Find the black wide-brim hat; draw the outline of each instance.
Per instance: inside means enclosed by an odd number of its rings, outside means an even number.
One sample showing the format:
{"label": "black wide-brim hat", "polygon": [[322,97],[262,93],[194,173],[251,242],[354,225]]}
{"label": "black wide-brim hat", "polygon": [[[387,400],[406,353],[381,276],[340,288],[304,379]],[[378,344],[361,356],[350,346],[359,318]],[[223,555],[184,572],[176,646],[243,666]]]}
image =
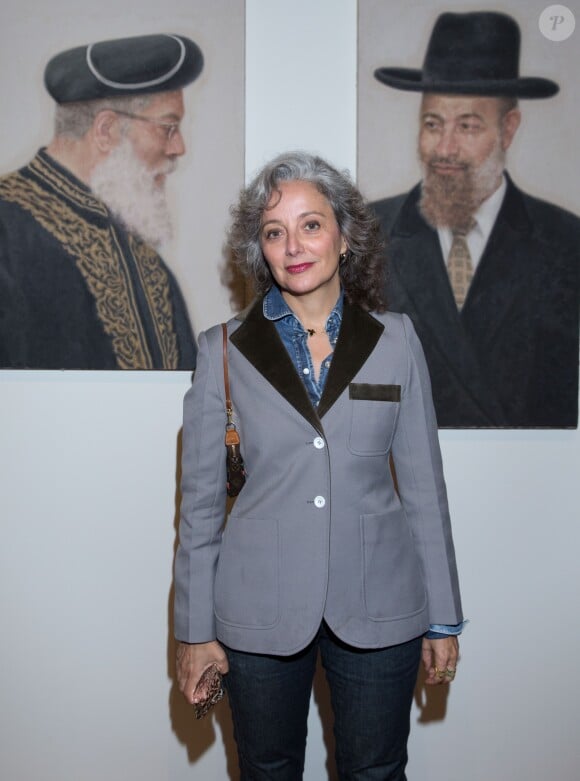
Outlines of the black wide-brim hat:
{"label": "black wide-brim hat", "polygon": [[560,87],[551,80],[538,77],[519,77],[520,29],[515,20],[506,14],[491,12],[473,12],[464,14],[448,13],[441,14],[436,21],[428,46],[422,70],[414,69],[385,67],[376,69],[373,76],[383,83],[401,90],[451,94],[463,94],[489,96],[510,96],[524,98],[547,98],[557,93]]}
{"label": "black wide-brim hat", "polygon": [[185,36],[170,34],[154,34],[105,41],[69,49],[54,56],[48,63],[45,69],[44,79],[46,88],[55,101],[60,104],[113,97],[141,95],[180,89],[192,82],[199,76],[203,67],[203,55],[198,45]]}

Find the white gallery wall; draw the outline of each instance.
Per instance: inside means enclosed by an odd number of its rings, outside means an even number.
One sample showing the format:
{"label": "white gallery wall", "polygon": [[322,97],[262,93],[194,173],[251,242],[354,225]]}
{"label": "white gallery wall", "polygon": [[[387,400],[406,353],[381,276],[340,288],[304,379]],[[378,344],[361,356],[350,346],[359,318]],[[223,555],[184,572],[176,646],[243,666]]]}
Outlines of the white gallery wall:
{"label": "white gallery wall", "polygon": [[[0,780],[14,781],[237,781],[230,720],[224,702],[210,719],[197,723],[174,689],[170,614],[172,565],[178,495],[181,401],[190,379],[186,373],[4,372],[0,372]],[[576,781],[580,641],[578,551],[580,547],[580,436],[578,431],[444,431],[441,438],[466,613],[472,620],[462,639],[462,662],[450,693],[419,688],[413,712],[408,775],[410,781]],[[333,162],[356,173],[356,0],[246,0],[246,171],[249,176],[271,155],[297,146],[321,152]],[[330,726],[324,689],[319,679],[310,717],[305,781],[334,778],[327,769]],[[191,256],[200,278],[215,277],[217,258]],[[228,316],[227,299],[216,292],[213,315],[197,328]],[[554,132],[545,142],[557,155],[563,153]],[[540,13],[543,7],[531,2],[528,13]],[[4,41],[17,52],[19,41]]]}

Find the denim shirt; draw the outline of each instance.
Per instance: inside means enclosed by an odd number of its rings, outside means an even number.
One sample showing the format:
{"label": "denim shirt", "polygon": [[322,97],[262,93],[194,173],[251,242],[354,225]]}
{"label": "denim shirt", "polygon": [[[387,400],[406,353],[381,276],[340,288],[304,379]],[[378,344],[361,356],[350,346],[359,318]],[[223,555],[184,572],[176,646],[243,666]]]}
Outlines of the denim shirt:
{"label": "denim shirt", "polygon": [[[280,337],[297,371],[301,377],[313,406],[317,407],[323,392],[326,380],[332,359],[332,352],[322,361],[318,380],[316,379],[311,354],[307,344],[308,333],[283,298],[277,287],[273,286],[266,295],[263,302],[263,313],[266,318],[273,321]],[[335,306],[326,321],[325,328],[332,348],[336,345],[342,320],[343,302],[342,290]]]}
{"label": "denim shirt", "polygon": [[[273,285],[263,299],[263,313],[266,319],[273,321],[280,337],[298,373],[301,377],[313,406],[317,407],[323,392],[332,359],[332,351],[322,362],[318,379],[316,380],[311,354],[307,343],[308,333],[285,301],[277,287]],[[325,324],[325,329],[333,349],[337,341],[342,320],[344,294],[342,290],[339,297]],[[429,639],[438,639],[459,634],[466,622],[454,626],[442,625],[430,625],[425,637]]]}

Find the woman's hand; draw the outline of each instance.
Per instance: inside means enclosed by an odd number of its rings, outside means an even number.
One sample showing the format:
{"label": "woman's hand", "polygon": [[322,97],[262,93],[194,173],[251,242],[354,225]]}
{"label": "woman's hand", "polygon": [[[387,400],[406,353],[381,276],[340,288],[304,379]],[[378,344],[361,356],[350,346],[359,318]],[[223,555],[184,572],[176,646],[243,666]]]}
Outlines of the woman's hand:
{"label": "woman's hand", "polygon": [[450,683],[455,677],[456,669],[459,657],[459,644],[457,636],[447,636],[449,637],[438,639],[433,639],[423,638],[422,645],[422,658],[427,677],[425,683],[433,685]]}
{"label": "woman's hand", "polygon": [[198,681],[205,670],[214,663],[222,674],[226,674],[229,669],[227,657],[221,645],[215,640],[205,643],[190,644],[177,642],[176,659],[177,679],[180,690],[189,704],[201,702],[207,699],[207,693],[201,690],[195,691]]}

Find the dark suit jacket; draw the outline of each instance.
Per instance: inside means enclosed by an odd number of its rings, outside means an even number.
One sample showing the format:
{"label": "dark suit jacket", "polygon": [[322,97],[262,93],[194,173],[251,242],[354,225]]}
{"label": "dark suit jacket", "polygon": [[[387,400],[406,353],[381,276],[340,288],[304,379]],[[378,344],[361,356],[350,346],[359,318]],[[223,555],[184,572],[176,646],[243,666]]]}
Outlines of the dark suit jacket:
{"label": "dark suit jacket", "polygon": [[580,219],[571,213],[521,192],[508,177],[507,191],[497,219],[477,269],[461,314],[457,311],[436,231],[425,222],[418,209],[420,184],[409,193],[373,203],[387,238],[388,271],[387,296],[390,310],[409,314],[423,345],[431,375],[439,427],[522,427],[573,428],[577,426],[578,406]]}

